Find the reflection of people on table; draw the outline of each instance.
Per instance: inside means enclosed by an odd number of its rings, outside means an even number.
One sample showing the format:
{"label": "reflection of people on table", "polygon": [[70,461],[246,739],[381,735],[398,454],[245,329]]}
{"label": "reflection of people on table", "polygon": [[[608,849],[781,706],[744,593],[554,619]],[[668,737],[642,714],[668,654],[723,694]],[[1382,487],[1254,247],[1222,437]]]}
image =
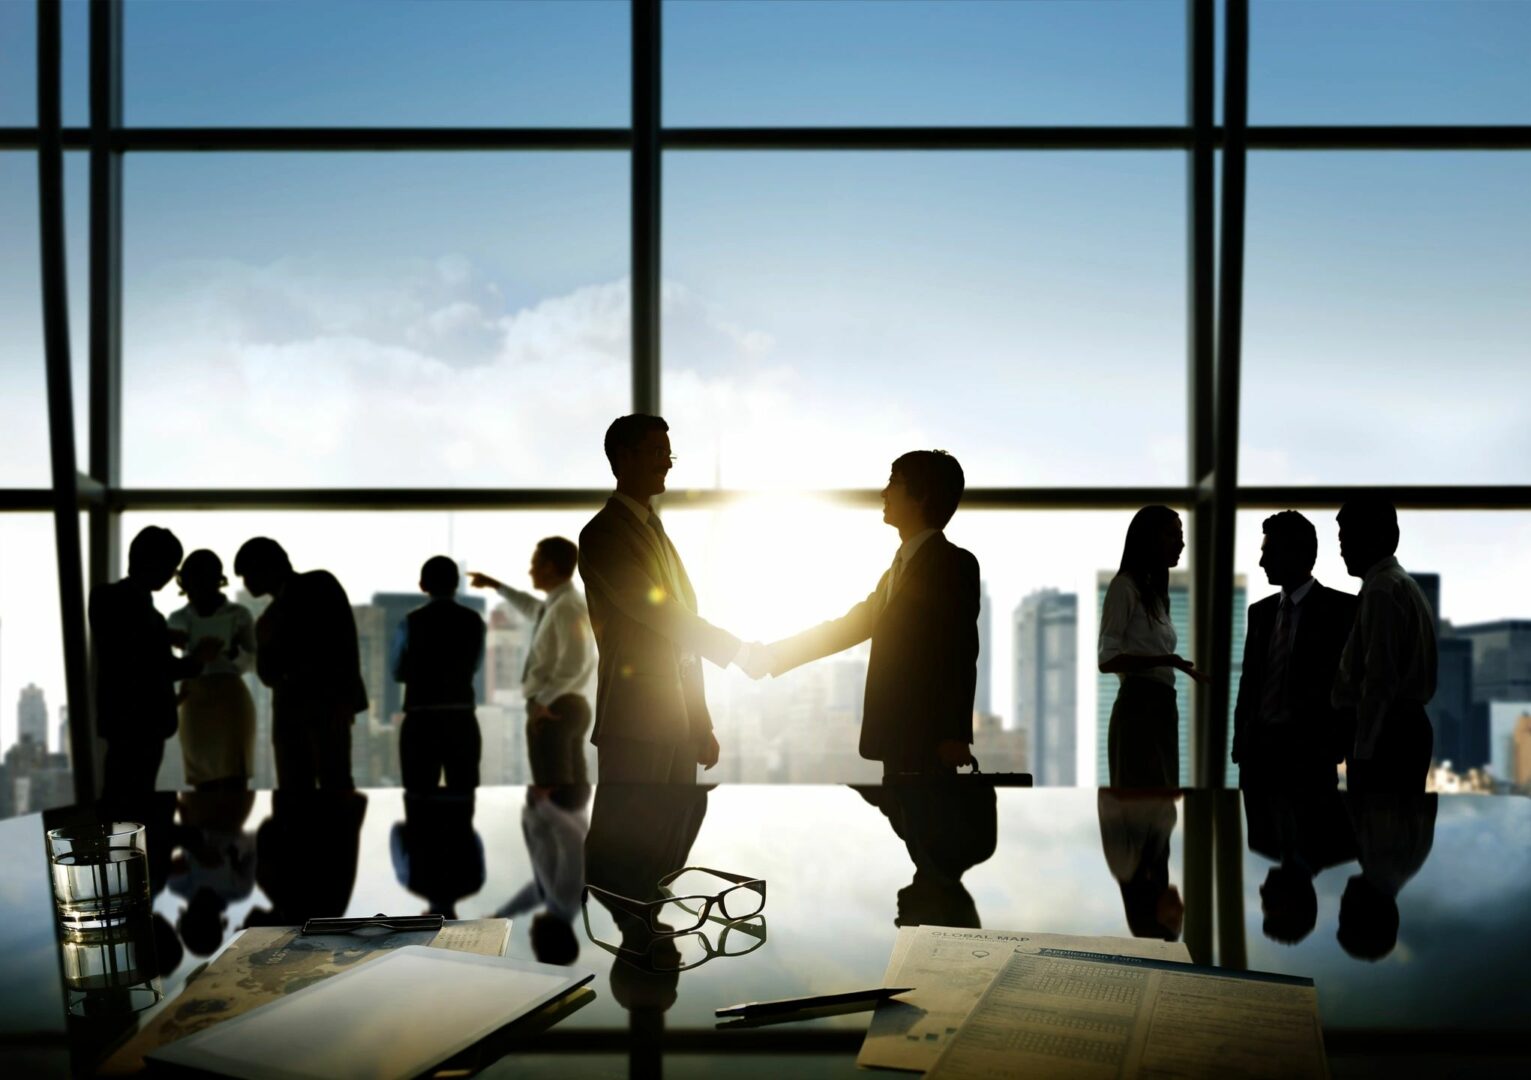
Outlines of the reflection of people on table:
{"label": "reflection of people on table", "polygon": [[177,578],[188,602],[166,620],[170,630],[185,642],[217,641],[218,651],[198,672],[183,679],[180,688],[179,734],[186,782],[201,791],[225,786],[243,790],[254,770],[255,714],[254,702],[242,676],[253,669],[255,661],[254,621],[248,609],[230,601],[222,590],[228,585],[220,558],[211,550],[199,549],[184,558]]}
{"label": "reflection of people on table", "polygon": [[[675,783],[637,784],[603,783],[596,788],[586,846],[586,881],[590,885],[636,902],[660,899],[659,879],[685,865],[707,810],[709,788]],[[686,965],[678,939],[656,932],[622,908],[600,900],[599,893],[592,892],[586,904],[603,906],[616,922],[620,943],[607,942],[619,952],[610,972],[613,997],[630,1013],[630,1070],[633,1075],[658,1075],[665,1013],[674,1003],[681,968]]]}
{"label": "reflection of people on table", "polygon": [[1245,788],[1243,794],[1249,849],[1274,861],[1260,889],[1265,937],[1284,944],[1295,944],[1305,939],[1317,923],[1317,900],[1314,879],[1320,871],[1356,859],[1356,847],[1343,794],[1333,790],[1275,792]]}
{"label": "reflection of people on table", "polygon": [[855,787],[862,798],[883,812],[914,864],[913,880],[898,891],[896,926],[936,925],[977,928],[982,924],[972,897],[960,879],[967,870],[991,858],[997,842],[996,798],[992,787],[960,781],[886,783],[879,787]]}
{"label": "reflection of people on table", "polygon": [[1169,875],[1170,840],[1178,819],[1173,796],[1166,794],[1137,794],[1104,790],[1098,791],[1097,802],[1103,849],[1109,869],[1119,884],[1129,929],[1133,936],[1176,941],[1180,936],[1184,920],[1184,901]]}
{"label": "reflection of people on table", "polygon": [[297,790],[272,792],[272,814],[257,829],[256,881],[272,906],[252,909],[245,926],[298,926],[310,918],[344,916],[355,884],[361,828],[367,805],[367,797],[358,791]]}
{"label": "reflection of people on table", "polygon": [[439,791],[415,791],[404,795],[405,820],[394,824],[390,836],[390,848],[396,879],[409,891],[427,900],[426,913],[456,919],[456,902],[481,890],[485,879],[485,860],[482,840],[472,825],[476,799],[471,792]]}
{"label": "reflection of people on table", "polygon": [[256,840],[244,827],[254,803],[254,793],[248,790],[186,792],[180,796],[181,850],[172,860],[168,885],[169,891],[187,901],[175,925],[187,949],[197,956],[211,956],[221,946],[227,926],[227,907],[250,896],[255,886]]}
{"label": "reflection of people on table", "polygon": [[1348,793],[1346,799],[1362,872],[1348,879],[1341,901],[1337,939],[1347,952],[1360,959],[1377,960],[1389,955],[1396,945],[1399,931],[1398,893],[1423,865],[1432,849],[1439,798],[1435,794]]}
{"label": "reflection of people on table", "polygon": [[547,787],[529,786],[522,812],[522,831],[533,868],[533,878],[495,914],[499,917],[513,918],[536,910],[529,932],[534,955],[545,963],[570,964],[578,957],[579,947],[573,928],[579,917],[584,886],[585,840],[589,827],[587,812],[591,792],[589,786],[572,784]]}

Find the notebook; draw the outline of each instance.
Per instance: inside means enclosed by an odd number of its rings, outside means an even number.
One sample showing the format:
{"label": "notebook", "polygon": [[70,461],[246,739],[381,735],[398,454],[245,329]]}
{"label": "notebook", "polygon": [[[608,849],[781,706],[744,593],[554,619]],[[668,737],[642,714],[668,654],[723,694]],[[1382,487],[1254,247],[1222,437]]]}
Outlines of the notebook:
{"label": "notebook", "polygon": [[148,1059],[156,1065],[214,1073],[244,1080],[329,1080],[348,1076],[406,1080],[438,1065],[505,1026],[592,980],[592,973],[516,959],[483,956],[410,945],[149,1053]]}

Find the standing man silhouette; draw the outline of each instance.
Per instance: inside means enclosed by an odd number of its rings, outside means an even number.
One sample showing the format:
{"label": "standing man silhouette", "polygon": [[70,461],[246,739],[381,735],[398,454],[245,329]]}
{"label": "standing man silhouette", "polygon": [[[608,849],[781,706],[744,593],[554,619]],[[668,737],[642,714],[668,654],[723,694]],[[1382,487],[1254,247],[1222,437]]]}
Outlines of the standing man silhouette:
{"label": "standing man silhouette", "polygon": [[966,484],[958,459],[943,451],[911,451],[894,460],[883,495],[883,521],[897,530],[901,541],[892,563],[869,596],[843,616],[767,647],[768,669],[773,676],[871,639],[860,744],[861,757],[882,762],[885,779],[902,775],[948,775],[972,760],[970,752],[978,650],[979,566],[975,556],[946,539],[943,530],[956,511]]}
{"label": "standing man silhouette", "polygon": [[470,583],[476,588],[492,588],[534,626],[521,679],[527,710],[527,746],[534,784],[543,786],[588,783],[583,744],[593,715],[585,691],[595,667],[596,658],[586,600],[571,580],[578,564],[578,548],[571,540],[558,536],[541,539],[534,550],[529,570],[532,586],[545,594],[545,600],[507,585],[484,573],[470,572]]}
{"label": "standing man silhouette", "polygon": [[1335,705],[1356,708],[1356,734],[1347,760],[1347,786],[1351,791],[1422,793],[1432,759],[1433,731],[1425,709],[1436,689],[1437,659],[1433,612],[1420,589],[1394,556],[1400,538],[1395,507],[1390,502],[1373,496],[1361,496],[1347,502],[1337,515],[1341,553],[1348,572],[1362,580],[1358,614],[1342,655],[1332,697]]}
{"label": "standing man silhouette", "polygon": [[273,539],[256,536],[240,547],[233,566],[251,595],[274,597],[256,624],[257,653],[256,670],[262,682],[272,688],[274,761],[278,788],[354,790],[351,763],[351,728],[356,714],[368,708],[355,621],[345,590],[329,571],[295,572],[284,549]]}
{"label": "standing man silhouette", "polygon": [[444,772],[446,789],[466,793],[478,787],[482,739],[475,711],[476,697],[473,681],[484,655],[486,625],[478,613],[456,602],[459,575],[457,566],[449,557],[437,555],[427,560],[421,568],[419,586],[431,601],[407,614],[396,630],[392,652],[392,669],[395,679],[405,686],[403,709],[405,716],[400,729],[400,761],[403,785],[407,792],[433,792]]}
{"label": "standing man silhouette", "polygon": [[90,597],[88,614],[95,657],[95,699],[98,733],[107,743],[104,772],[104,794],[110,798],[153,792],[166,740],[177,732],[178,723],[175,681],[196,675],[220,653],[217,639],[197,641],[190,655],[180,659],[171,652],[172,635],[163,616],[155,609],[152,596],[172,580],[184,554],[180,541],[167,529],[151,525],[138,532],[129,548],[127,576],[117,582],[96,586]]}
{"label": "standing man silhouette", "polygon": [[1240,765],[1240,787],[1248,789],[1332,789],[1336,783],[1335,765],[1343,758],[1354,733],[1354,710],[1332,706],[1330,698],[1338,665],[1356,615],[1357,597],[1324,586],[1311,575],[1317,555],[1317,535],[1311,521],[1291,510],[1264,519],[1261,564],[1270,583],[1282,590],[1249,606],[1242,674],[1236,706],[1232,760]]}
{"label": "standing man silhouette", "polygon": [[617,482],[614,494],[579,534],[579,570],[586,589],[591,626],[598,649],[596,714],[592,740],[597,748],[598,781],[695,784],[697,763],[710,770],[721,753],[706,704],[700,659],[704,658],[723,668],[736,658],[749,662],[752,656],[738,638],[700,618],[691,581],[650,500],[662,493],[673,460],[666,421],[656,416],[637,414],[617,418],[607,430],[603,448]]}

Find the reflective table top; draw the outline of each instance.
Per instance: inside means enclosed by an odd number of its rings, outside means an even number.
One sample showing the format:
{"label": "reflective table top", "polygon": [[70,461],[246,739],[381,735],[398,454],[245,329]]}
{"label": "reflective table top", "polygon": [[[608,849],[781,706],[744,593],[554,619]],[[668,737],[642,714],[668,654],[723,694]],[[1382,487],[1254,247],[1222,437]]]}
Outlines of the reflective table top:
{"label": "reflective table top", "polygon": [[[703,1075],[725,1067],[734,1075],[843,1075],[852,1071],[868,1012],[742,1030],[719,1027],[713,1010],[737,1002],[830,993],[880,985],[899,925],[931,924],[1056,933],[1181,938],[1197,961],[1314,977],[1327,1044],[1339,1075],[1390,1052],[1479,1056],[1490,1073],[1531,1053],[1524,1030],[1531,1008],[1531,800],[1512,797],[1255,797],[1234,792],[1134,793],[1068,789],[776,787],[656,788],[480,789],[472,799],[377,790],[341,796],[161,794],[126,812],[148,824],[156,951],[164,1002],[127,1018],[71,1019],[43,835],[64,813],[0,821],[0,953],[5,959],[0,1050],[21,1075],[87,1074],[131,1028],[173,1005],[188,977],[245,925],[291,925],[313,916],[439,913],[482,919],[513,908],[509,955],[564,960],[596,973],[586,1005],[487,1065],[484,1075]],[[578,903],[579,838],[588,817],[589,899]]]}

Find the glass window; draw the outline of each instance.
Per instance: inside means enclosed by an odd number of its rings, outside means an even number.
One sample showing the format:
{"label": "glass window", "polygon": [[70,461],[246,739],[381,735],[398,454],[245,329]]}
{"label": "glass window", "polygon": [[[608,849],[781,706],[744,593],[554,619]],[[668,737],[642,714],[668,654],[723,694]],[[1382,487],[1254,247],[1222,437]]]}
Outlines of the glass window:
{"label": "glass window", "polygon": [[125,179],[124,378],[124,478],[132,486],[599,486],[610,478],[601,447],[605,427],[630,403],[627,159],[623,154],[145,155],[129,158]]}
{"label": "glass window", "polygon": [[758,2],[693,3],[672,1],[664,4],[664,104],[666,125],[842,125],[1177,124],[1185,117],[1185,12],[1177,0],[1150,0],[1131,4],[1046,2],[1020,3],[842,0],[789,4]]}
{"label": "glass window", "polygon": [[1531,119],[1531,5],[1493,0],[1333,0],[1322,3],[1293,3],[1282,0],[1254,0],[1250,15],[1250,122],[1258,124],[1521,124]]}
{"label": "glass window", "polygon": [[0,817],[35,812],[75,801],[67,732],[62,729],[68,714],[59,609],[56,548],[52,515],[38,513],[0,513],[0,744],[4,758],[0,766]]}
{"label": "glass window", "polygon": [[943,447],[962,459],[972,486],[1178,484],[1185,480],[1184,155],[1143,153],[743,154],[672,153],[666,161],[663,402],[677,456],[674,486],[814,489],[880,486],[896,454],[915,447]]}
{"label": "glass window", "polygon": [[[38,122],[37,105],[37,7],[36,0],[7,0],[0,4],[0,126],[34,127]],[[83,126],[89,124],[89,5],[81,0],[66,0],[61,5],[62,74],[62,115],[66,126]]]}
{"label": "glass window", "polygon": [[1526,213],[1526,192],[1531,190],[1531,153],[1252,153],[1250,162],[1240,460],[1242,484],[1521,483],[1531,451],[1531,434],[1519,403],[1531,394],[1531,310],[1524,301],[1531,287],[1531,214]]}
{"label": "glass window", "polygon": [[133,125],[370,126],[625,126],[630,120],[630,15],[626,0],[483,2],[444,0],[423,4],[329,0],[321,4],[227,0],[214,4],[190,4],[172,0],[136,0],[124,13],[125,118]]}

